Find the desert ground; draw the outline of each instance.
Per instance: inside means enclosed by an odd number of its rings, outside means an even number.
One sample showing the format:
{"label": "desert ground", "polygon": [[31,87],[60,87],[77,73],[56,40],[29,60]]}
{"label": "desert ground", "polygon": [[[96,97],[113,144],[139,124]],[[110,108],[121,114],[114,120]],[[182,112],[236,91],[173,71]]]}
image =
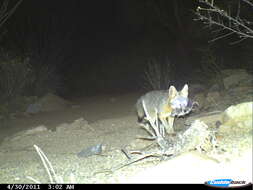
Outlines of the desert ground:
{"label": "desert ground", "polygon": [[[190,151],[169,160],[161,160],[161,158],[146,158],[127,165],[129,160],[122,150],[143,150],[154,142],[137,138],[148,136],[148,133],[138,125],[135,110],[135,103],[142,93],[129,93],[120,95],[103,95],[77,99],[73,100],[65,100],[61,99],[64,109],[33,114],[26,115],[17,115],[8,123],[8,127],[1,128],[0,162],[0,181],[4,183],[35,183],[35,180],[40,183],[49,183],[51,182],[44,165],[34,147],[34,145],[38,146],[44,153],[51,163],[57,175],[62,177],[60,181],[67,183],[203,183],[208,180],[226,176],[232,173],[238,175],[238,171],[243,172],[238,176],[251,176],[249,158],[252,158],[252,154],[248,150],[240,156],[240,161],[236,160],[227,164],[220,164],[219,160],[203,155],[195,151]],[[184,123],[187,118],[197,114],[193,113],[183,118],[176,119],[174,127],[177,131],[185,129]],[[239,166],[237,164],[242,161],[248,164],[246,167],[233,168],[230,164]],[[97,150],[91,149],[99,145],[101,150]],[[54,106],[49,100],[50,107]]]}

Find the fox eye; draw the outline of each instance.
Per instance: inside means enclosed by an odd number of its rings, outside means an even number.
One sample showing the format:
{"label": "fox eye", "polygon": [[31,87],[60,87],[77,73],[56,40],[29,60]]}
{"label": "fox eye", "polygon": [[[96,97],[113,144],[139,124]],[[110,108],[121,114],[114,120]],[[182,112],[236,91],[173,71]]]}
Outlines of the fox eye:
{"label": "fox eye", "polygon": [[187,107],[188,103],[188,98],[186,98],[181,96],[177,98],[176,98],[171,101],[171,105],[173,109],[182,108],[183,108]]}

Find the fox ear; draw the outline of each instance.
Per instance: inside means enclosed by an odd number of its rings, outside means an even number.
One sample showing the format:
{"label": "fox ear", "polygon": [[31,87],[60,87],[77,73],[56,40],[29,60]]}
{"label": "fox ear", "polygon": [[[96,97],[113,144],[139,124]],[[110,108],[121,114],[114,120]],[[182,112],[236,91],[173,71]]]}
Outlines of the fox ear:
{"label": "fox ear", "polygon": [[181,95],[182,96],[187,98],[188,96],[188,86],[189,85],[185,84],[180,93]]}
{"label": "fox ear", "polygon": [[170,99],[175,97],[178,93],[175,87],[174,86],[170,86],[169,91],[169,97]]}

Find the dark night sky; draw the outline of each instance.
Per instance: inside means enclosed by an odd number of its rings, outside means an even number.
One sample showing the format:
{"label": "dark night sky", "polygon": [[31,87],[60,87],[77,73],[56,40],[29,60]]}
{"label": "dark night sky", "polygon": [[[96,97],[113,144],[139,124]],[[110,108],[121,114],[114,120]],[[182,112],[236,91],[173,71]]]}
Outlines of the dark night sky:
{"label": "dark night sky", "polygon": [[[5,26],[8,30],[3,43],[3,46],[21,54],[21,55],[30,56],[31,64],[36,65],[49,65],[55,68],[56,74],[63,85],[66,93],[72,92],[79,95],[92,93],[93,92],[98,93],[106,91],[131,90],[141,89],[142,77],[147,61],[153,57],[168,57],[171,62],[173,68],[174,76],[172,80],[180,85],[191,80],[191,74],[199,67],[200,55],[198,50],[206,46],[211,33],[206,29],[200,23],[193,21],[194,16],[193,12],[197,6],[196,1],[186,0],[171,1],[161,0],[94,0],[90,1],[78,0],[46,0],[40,1],[28,0],[24,0]],[[218,43],[217,51],[224,50],[224,45]],[[81,92],[79,88],[86,89],[86,92]]]}

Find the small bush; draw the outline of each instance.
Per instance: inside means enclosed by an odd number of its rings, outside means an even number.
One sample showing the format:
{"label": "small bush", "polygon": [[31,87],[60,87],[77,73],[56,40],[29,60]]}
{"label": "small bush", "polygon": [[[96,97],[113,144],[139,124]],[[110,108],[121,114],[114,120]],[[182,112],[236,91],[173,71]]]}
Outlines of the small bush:
{"label": "small bush", "polygon": [[144,82],[143,87],[148,90],[156,90],[167,89],[169,86],[171,82],[174,77],[172,73],[172,70],[171,63],[168,58],[168,57],[163,58],[161,57],[157,58],[152,58],[147,62],[147,66],[144,72]]}
{"label": "small bush", "polygon": [[56,93],[61,90],[63,85],[62,85],[60,76],[56,71],[56,70],[53,66],[47,65],[38,65],[40,66],[33,67],[33,83],[31,83],[27,89],[28,92],[29,90],[29,95],[42,96],[48,93]]}
{"label": "small bush", "polygon": [[23,59],[20,57],[14,57],[2,51],[0,55],[0,92],[1,90],[0,100],[9,102],[11,99],[15,99],[17,97],[23,95],[24,89],[25,89],[27,85],[32,84],[34,81],[33,76],[32,78],[33,72],[28,59]]}
{"label": "small bush", "polygon": [[0,120],[4,118],[8,117],[9,113],[8,107],[8,103],[4,102],[6,103],[1,103],[0,106]]}
{"label": "small bush", "polygon": [[224,87],[222,78],[222,74],[221,72],[223,68],[222,66],[225,65],[222,63],[222,59],[219,59],[215,54],[213,50],[209,47],[208,47],[205,49],[201,50],[202,54],[200,62],[201,62],[199,72],[198,70],[198,74],[200,77],[200,82],[207,81],[207,82],[209,85],[213,84],[217,84],[222,88]]}

